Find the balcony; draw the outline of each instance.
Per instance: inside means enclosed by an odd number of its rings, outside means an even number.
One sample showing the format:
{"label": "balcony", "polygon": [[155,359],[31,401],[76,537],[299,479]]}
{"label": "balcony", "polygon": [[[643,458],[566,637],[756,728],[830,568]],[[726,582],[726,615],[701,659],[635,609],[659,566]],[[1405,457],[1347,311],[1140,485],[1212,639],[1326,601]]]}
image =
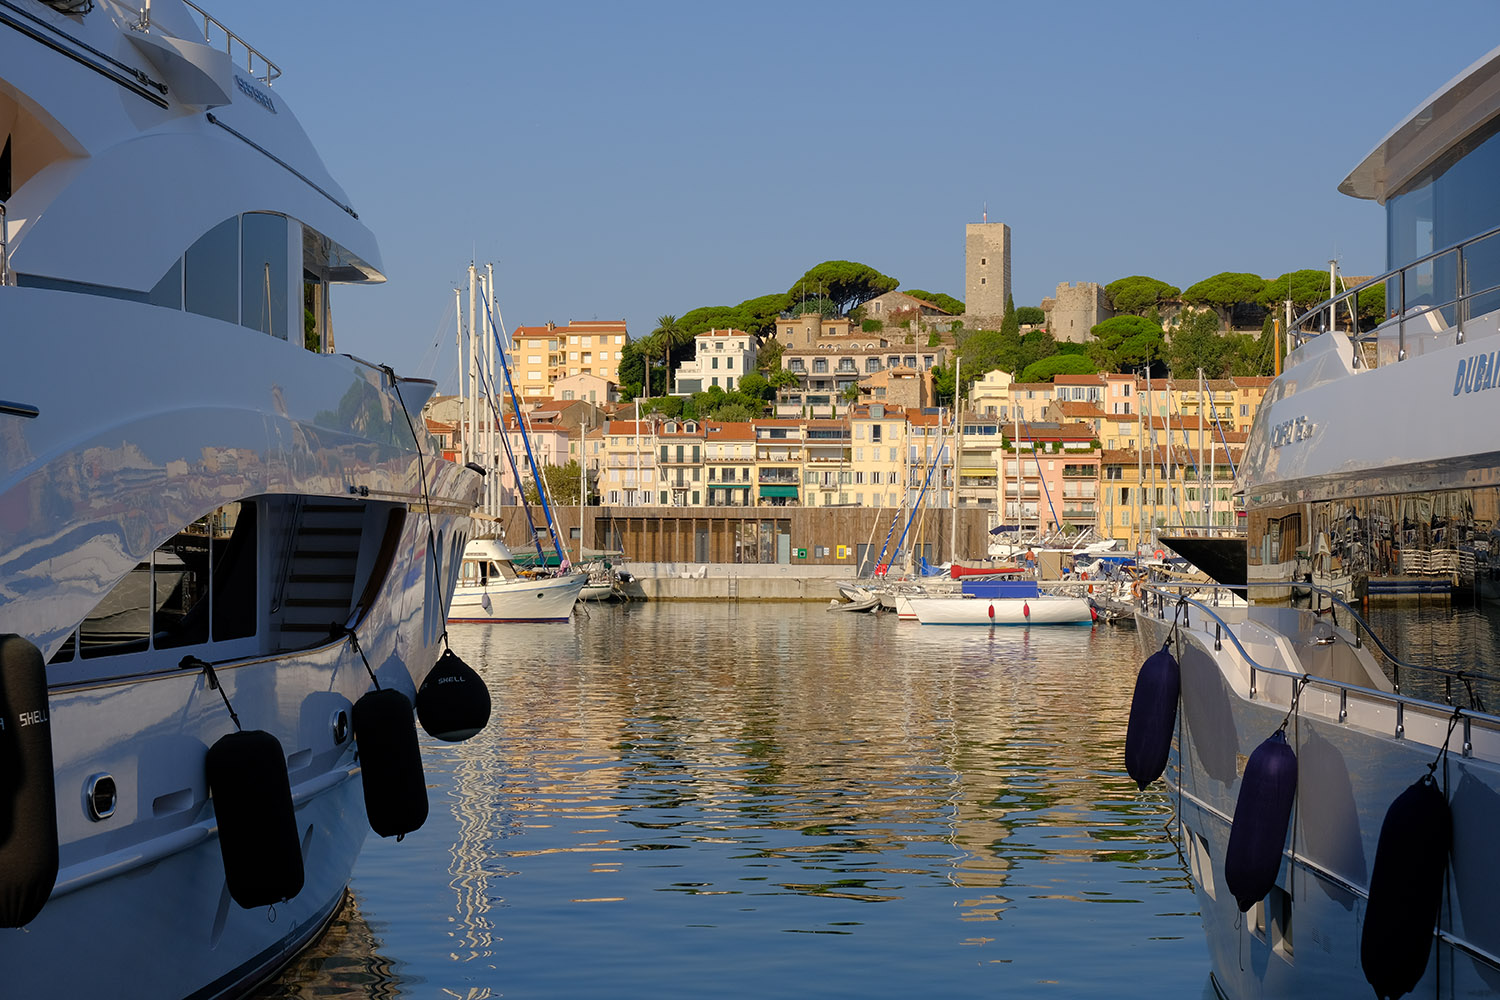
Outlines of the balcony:
{"label": "balcony", "polygon": [[784,472],[772,470],[761,470],[758,482],[765,484],[797,484],[801,481],[799,474],[795,471],[791,470]]}

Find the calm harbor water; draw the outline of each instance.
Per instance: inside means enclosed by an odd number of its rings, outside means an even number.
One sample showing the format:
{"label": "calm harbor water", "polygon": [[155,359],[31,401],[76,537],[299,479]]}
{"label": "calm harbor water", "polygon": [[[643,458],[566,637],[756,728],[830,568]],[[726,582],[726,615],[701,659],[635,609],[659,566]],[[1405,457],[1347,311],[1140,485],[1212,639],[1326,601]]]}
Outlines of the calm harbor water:
{"label": "calm harbor water", "polygon": [[354,875],[354,904],[331,933],[260,997],[952,997],[1201,997],[1208,979],[1208,954],[1162,784],[1141,794],[1123,772],[1123,739],[1139,654],[1133,630],[1104,628],[939,628],[874,616],[827,613],[821,605],[653,604],[591,608],[570,625],[454,625],[452,644],[486,679],[496,700],[489,729],[464,745],[423,742],[432,810],[426,825],[401,843],[370,838]]}

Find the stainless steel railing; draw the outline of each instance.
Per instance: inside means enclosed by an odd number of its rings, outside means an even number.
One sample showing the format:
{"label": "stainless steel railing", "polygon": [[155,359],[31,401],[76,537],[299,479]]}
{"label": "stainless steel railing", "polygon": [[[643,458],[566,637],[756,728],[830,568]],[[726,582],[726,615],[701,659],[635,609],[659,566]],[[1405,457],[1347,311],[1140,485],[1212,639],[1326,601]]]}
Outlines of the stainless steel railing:
{"label": "stainless steel railing", "polygon": [[[1467,758],[1472,752],[1472,725],[1476,722],[1490,730],[1500,729],[1500,717],[1480,708],[1457,706],[1450,700],[1445,704],[1395,691],[1384,691],[1361,685],[1259,663],[1245,647],[1236,631],[1213,607],[1196,599],[1168,592],[1168,586],[1156,584],[1145,589],[1160,599],[1158,618],[1170,624],[1175,620],[1175,607],[1180,603],[1197,611],[1199,628],[1184,627],[1202,637],[1201,641],[1214,651],[1221,650],[1226,640],[1233,645],[1249,671],[1249,698],[1259,701],[1265,697],[1259,690],[1259,675],[1283,678],[1291,684],[1290,710],[1295,710],[1297,703],[1297,685],[1322,689],[1338,694],[1339,722],[1348,720],[1350,695],[1393,707],[1391,735],[1399,739],[1405,737],[1407,712],[1421,713],[1429,719],[1451,718],[1460,723],[1461,753]],[[1407,664],[1408,668],[1454,673],[1438,668]],[[1365,623],[1366,634],[1374,637]]]}
{"label": "stainless steel railing", "polygon": [[[1286,588],[1292,585],[1319,597],[1319,606],[1314,609],[1297,609],[1316,616],[1332,612],[1334,625],[1338,624],[1337,614],[1346,615],[1346,630],[1353,635],[1356,649],[1368,638],[1392,667],[1392,681],[1398,693],[1402,688],[1402,671],[1443,678],[1447,703],[1452,704],[1454,681],[1463,684],[1476,680],[1500,684],[1500,676],[1475,670],[1460,670],[1402,660],[1383,640],[1380,635],[1358,611],[1335,591],[1306,582],[1292,581],[1254,581],[1246,584],[1156,583],[1142,588],[1162,598],[1158,603],[1158,613],[1164,618],[1169,604],[1180,599],[1201,607],[1202,602],[1182,596],[1183,591],[1210,591],[1214,593],[1255,588]],[[1326,598],[1327,607],[1322,606]]]}
{"label": "stainless steel railing", "polygon": [[0,203],[0,286],[11,284],[10,271],[8,263],[8,237],[6,217],[6,208],[4,203]]}
{"label": "stainless steel railing", "polygon": [[[1392,361],[1402,361],[1408,357],[1408,327],[1417,328],[1444,341],[1451,336],[1453,344],[1465,343],[1467,323],[1476,316],[1500,311],[1500,227],[1496,227],[1433,252],[1322,301],[1290,322],[1290,332],[1298,345],[1323,332],[1335,330],[1340,313],[1351,320],[1349,336],[1356,344],[1379,343],[1394,334]],[[1386,295],[1386,320],[1372,331],[1358,330],[1359,294],[1383,283]],[[1476,300],[1489,298],[1475,311]],[[1375,363],[1380,363],[1377,349]]]}
{"label": "stainless steel railing", "polygon": [[[182,0],[185,4],[203,18],[205,39],[212,45],[217,44],[215,40],[215,28],[223,37],[224,50],[234,59],[236,43],[243,51],[245,56],[245,67],[255,79],[269,85],[281,76],[281,69],[262,53],[231,31],[223,24],[191,0]],[[149,12],[149,0],[145,11]],[[257,63],[261,67],[257,73]]]}

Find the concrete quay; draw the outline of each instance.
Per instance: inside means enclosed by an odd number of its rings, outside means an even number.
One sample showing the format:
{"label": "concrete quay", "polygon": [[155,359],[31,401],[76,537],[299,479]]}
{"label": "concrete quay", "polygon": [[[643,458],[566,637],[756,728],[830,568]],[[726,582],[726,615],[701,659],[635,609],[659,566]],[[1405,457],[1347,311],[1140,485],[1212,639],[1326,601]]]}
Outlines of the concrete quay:
{"label": "concrete quay", "polygon": [[627,590],[632,599],[671,601],[811,601],[823,603],[839,597],[839,586],[855,578],[854,567],[819,565],[688,563],[618,562],[617,568],[631,574],[633,579]]}

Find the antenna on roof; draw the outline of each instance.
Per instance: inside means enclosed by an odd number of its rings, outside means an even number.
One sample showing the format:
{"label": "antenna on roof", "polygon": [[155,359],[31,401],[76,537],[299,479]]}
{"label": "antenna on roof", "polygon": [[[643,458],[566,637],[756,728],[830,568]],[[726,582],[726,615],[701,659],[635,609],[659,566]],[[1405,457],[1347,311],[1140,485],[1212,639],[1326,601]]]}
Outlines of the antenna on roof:
{"label": "antenna on roof", "polygon": [[987,201],[982,204],[982,222],[987,223]]}

